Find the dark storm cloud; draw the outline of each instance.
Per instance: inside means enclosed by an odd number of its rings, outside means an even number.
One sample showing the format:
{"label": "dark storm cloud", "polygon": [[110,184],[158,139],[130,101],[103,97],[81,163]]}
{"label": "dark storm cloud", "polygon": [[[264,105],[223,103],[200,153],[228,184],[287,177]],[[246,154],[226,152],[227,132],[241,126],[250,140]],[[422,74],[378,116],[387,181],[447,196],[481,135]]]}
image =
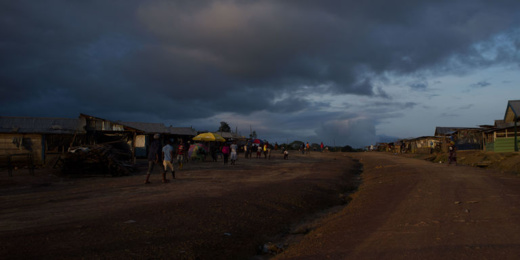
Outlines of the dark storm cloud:
{"label": "dark storm cloud", "polygon": [[414,90],[422,91],[427,89],[428,85],[427,83],[414,83],[410,84],[410,87]]}
{"label": "dark storm cloud", "polygon": [[487,87],[491,85],[492,84],[486,81],[481,81],[477,83],[471,85],[472,88],[483,88]]}
{"label": "dark storm cloud", "polygon": [[[21,0],[0,2],[0,84],[1,115],[74,116],[81,112],[101,116],[113,116],[126,121],[145,120],[152,118],[174,120],[210,117],[226,111],[246,115],[260,111],[292,115],[307,112],[311,106],[316,110],[328,108],[325,103],[312,103],[313,96],[328,93],[392,99],[385,88],[376,84],[388,75],[412,75],[420,71],[441,72],[456,72],[467,66],[484,66],[493,62],[518,62],[519,57],[509,54],[517,53],[520,40],[520,2],[473,0],[445,1],[380,0],[370,1],[312,1],[308,0],[278,1],[195,1],[189,0],[165,1],[100,1]],[[388,110],[413,109],[414,103],[395,103],[389,101],[380,107]],[[416,83],[409,86],[416,90],[424,90],[428,85]],[[361,126],[374,122],[367,119]]]}
{"label": "dark storm cloud", "polygon": [[415,103],[416,102],[407,102],[403,103],[397,102],[374,102],[373,105],[378,109],[382,107],[390,108],[394,108],[391,110],[400,109],[412,109],[419,104]]}

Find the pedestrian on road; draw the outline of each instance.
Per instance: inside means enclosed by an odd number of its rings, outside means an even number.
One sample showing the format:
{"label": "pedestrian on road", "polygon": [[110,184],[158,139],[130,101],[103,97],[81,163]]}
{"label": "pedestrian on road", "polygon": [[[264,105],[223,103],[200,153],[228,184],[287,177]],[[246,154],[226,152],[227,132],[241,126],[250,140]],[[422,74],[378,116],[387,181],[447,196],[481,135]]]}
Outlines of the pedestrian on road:
{"label": "pedestrian on road", "polygon": [[457,163],[457,160],[456,149],[455,145],[451,145],[449,148],[449,151],[448,166],[451,165],[452,161],[455,165],[456,167]]}
{"label": "pedestrian on road", "polygon": [[217,162],[219,147],[221,147],[217,144],[212,144],[210,147],[210,152],[212,159],[213,162]]}
{"label": "pedestrian on road", "polygon": [[148,168],[146,177],[145,184],[149,184],[150,182],[149,181],[150,175],[152,172],[154,168],[155,164],[158,164],[161,153],[161,144],[159,140],[160,136],[159,134],[155,134],[154,136],[154,140],[153,140],[148,148]]}
{"label": "pedestrian on road", "polygon": [[224,164],[227,165],[230,153],[230,149],[229,144],[225,143],[222,149],[222,151],[224,162]]}
{"label": "pedestrian on road", "polygon": [[168,170],[168,168],[170,169],[172,174],[172,178],[175,179],[175,171],[173,166],[174,150],[170,140],[167,140],[166,144],[162,149],[162,154],[163,164],[164,170],[162,176],[162,182],[164,183],[168,183],[169,181],[170,180],[166,179],[166,174]]}
{"label": "pedestrian on road", "polygon": [[257,149],[257,157],[255,158],[261,158],[262,150],[263,150],[261,145],[259,144],[256,149]]}
{"label": "pedestrian on road", "polygon": [[230,147],[231,152],[230,155],[231,165],[235,165],[237,158],[237,153],[238,147],[235,140],[234,142],[233,140],[233,142]]}
{"label": "pedestrian on road", "polygon": [[182,170],[183,167],[183,163],[185,159],[185,150],[186,150],[183,143],[183,140],[181,139],[179,144],[177,148],[177,161],[179,169],[180,170]]}

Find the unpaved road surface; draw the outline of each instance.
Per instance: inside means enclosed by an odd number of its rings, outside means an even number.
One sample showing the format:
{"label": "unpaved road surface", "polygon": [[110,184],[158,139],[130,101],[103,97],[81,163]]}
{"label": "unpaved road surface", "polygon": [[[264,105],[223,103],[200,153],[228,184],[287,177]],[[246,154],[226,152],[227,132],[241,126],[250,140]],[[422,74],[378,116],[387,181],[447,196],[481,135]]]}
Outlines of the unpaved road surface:
{"label": "unpaved road surface", "polygon": [[[151,177],[152,184],[144,185],[144,169],[132,176],[113,178],[105,177],[65,178],[38,171],[34,177],[20,170],[10,179],[4,171],[0,177],[0,256],[4,259],[265,259],[269,258],[280,259],[518,259],[520,255],[520,179],[515,176],[477,168],[439,164],[382,153],[313,153],[304,156],[292,154],[287,162],[277,155],[271,160],[258,159],[246,160],[241,158],[237,165],[208,162],[192,163],[178,173],[179,180],[163,185],[157,172]],[[263,248],[284,250],[276,255],[266,254]],[[360,165],[356,160],[363,164],[363,173],[358,175]],[[356,187],[363,180],[355,194],[349,195]],[[320,218],[313,218],[318,211]]]}
{"label": "unpaved road surface", "polygon": [[[158,170],[150,178],[151,184],[144,185],[146,167],[141,167],[140,171],[132,176],[113,178],[109,177],[69,178],[57,177],[45,171],[37,171],[35,176],[31,176],[24,170],[15,171],[14,177],[7,177],[7,172],[1,172],[0,181],[0,255],[2,259],[233,259],[264,258],[270,255],[261,250],[266,243],[280,239],[280,235],[288,234],[310,215],[344,203],[344,193],[353,190],[357,184],[359,166],[343,154],[323,153],[313,153],[305,156],[292,153],[288,160],[283,160],[281,154],[273,154],[272,160],[240,158],[236,165],[225,165],[221,162],[194,162],[186,165],[182,171],[177,171],[177,180],[166,184],[162,183]],[[308,230],[304,227],[291,237],[303,236]]]}
{"label": "unpaved road surface", "polygon": [[450,166],[413,159],[408,159],[385,153],[357,153],[350,155],[364,164],[363,182],[350,204],[341,211],[325,219],[324,224],[306,235],[302,242],[292,246],[275,259],[520,259],[520,181],[518,177],[482,169],[463,166]]}

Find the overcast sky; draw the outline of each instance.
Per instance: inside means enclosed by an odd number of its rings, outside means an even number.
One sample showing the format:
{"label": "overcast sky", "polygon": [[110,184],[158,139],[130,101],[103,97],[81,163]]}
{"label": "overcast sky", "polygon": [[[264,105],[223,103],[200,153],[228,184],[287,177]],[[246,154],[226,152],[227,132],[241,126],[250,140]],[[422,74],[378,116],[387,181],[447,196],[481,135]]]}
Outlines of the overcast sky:
{"label": "overcast sky", "polygon": [[246,137],[253,130],[262,138],[274,142],[300,141],[359,147],[394,138],[406,138],[433,135],[436,126],[476,127],[503,118],[508,100],[520,100],[520,0],[431,0],[383,0],[361,1],[354,0],[192,1],[89,0],[84,1],[56,0],[0,1],[0,116],[65,117],[76,118],[82,113],[116,121],[157,122],[175,126],[191,126],[198,130],[216,131],[223,120]]}

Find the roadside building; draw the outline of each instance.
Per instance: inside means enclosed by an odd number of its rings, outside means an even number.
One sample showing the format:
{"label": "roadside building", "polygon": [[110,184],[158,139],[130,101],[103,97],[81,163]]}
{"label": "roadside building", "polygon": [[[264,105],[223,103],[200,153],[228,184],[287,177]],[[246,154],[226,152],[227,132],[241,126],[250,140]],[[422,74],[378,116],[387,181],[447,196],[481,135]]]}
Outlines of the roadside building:
{"label": "roadside building", "polygon": [[427,154],[437,152],[439,152],[443,138],[442,137],[428,136],[416,137],[418,138],[407,139],[401,140],[404,144],[404,151],[408,153],[416,153]]}
{"label": "roadside building", "polygon": [[509,152],[518,151],[519,147],[518,132],[518,123],[520,116],[520,100],[513,100],[508,102],[503,120],[495,120],[495,124],[484,131],[485,149],[486,151],[503,152]]}
{"label": "roadside building", "polygon": [[164,124],[160,123],[131,122],[121,122],[121,124],[137,129],[140,131],[135,137],[135,158],[141,158],[146,157],[148,152],[147,149],[148,145],[153,139],[153,134],[160,134],[163,140],[167,134],[169,136],[169,130]]}
{"label": "roadside building", "polygon": [[479,150],[483,149],[484,140],[483,134],[484,128],[455,127],[436,127],[435,136],[440,138],[441,151],[447,152],[449,145],[454,144],[458,150]]}
{"label": "roadside building", "polygon": [[24,164],[31,163],[39,165],[43,165],[50,161],[59,154],[66,153],[73,144],[75,139],[79,135],[84,135],[86,132],[85,128],[86,120],[75,118],[52,118],[30,117],[8,117],[0,116],[0,154],[3,162],[10,161],[14,164]]}

